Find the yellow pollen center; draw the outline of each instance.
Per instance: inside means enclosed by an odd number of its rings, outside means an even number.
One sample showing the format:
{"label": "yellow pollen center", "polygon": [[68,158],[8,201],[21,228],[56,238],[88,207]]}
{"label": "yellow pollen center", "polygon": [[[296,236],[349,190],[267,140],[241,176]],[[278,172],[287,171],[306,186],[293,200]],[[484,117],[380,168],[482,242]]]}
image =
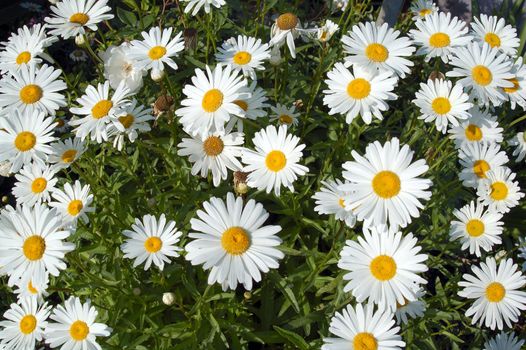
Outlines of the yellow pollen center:
{"label": "yellow pollen center", "polygon": [[422,17],[426,17],[425,16],[432,13],[432,10],[427,8],[423,9],[419,11],[419,15]]}
{"label": "yellow pollen center", "polygon": [[110,100],[101,100],[95,104],[92,108],[91,110],[93,118],[98,119],[100,119],[108,115],[108,114],[110,110],[113,106],[113,102]]}
{"label": "yellow pollen center", "polygon": [[151,253],[155,253],[159,251],[162,247],[163,243],[161,239],[158,237],[152,236],[154,237],[150,237],[144,242],[144,246],[147,252]]}
{"label": "yellow pollen center", "polygon": [[217,89],[212,89],[208,91],[207,91],[203,97],[202,102],[202,107],[206,112],[211,113],[216,111],[220,108],[223,103],[224,94],[219,90]]}
{"label": "yellow pollen center", "polygon": [[45,241],[42,237],[38,235],[28,237],[23,244],[23,252],[25,256],[28,260],[33,261],[40,260],[44,254],[46,249],[46,245]]}
{"label": "yellow pollen center", "polygon": [[32,281],[29,281],[27,288],[30,293],[33,294],[37,294],[38,292],[38,290],[33,286]]}
{"label": "yellow pollen center", "polygon": [[369,59],[370,60],[374,62],[384,62],[388,59],[389,55],[389,51],[387,49],[384,45],[377,43],[372,43],[367,46],[365,50],[365,54]]}
{"label": "yellow pollen center", "polygon": [[216,156],[222,153],[222,152],[224,148],[224,144],[220,137],[216,136],[209,136],[203,143],[203,148],[205,153],[209,156]]}
{"label": "yellow pollen center", "polygon": [[442,97],[436,97],[432,102],[432,108],[434,112],[438,114],[443,115],[447,114],[451,109],[451,104],[448,98]]}
{"label": "yellow pollen center", "polygon": [[81,200],[75,199],[76,200],[72,200],[68,205],[67,209],[68,213],[72,216],[76,216],[80,213],[83,208],[83,204]]}
{"label": "yellow pollen center", "polygon": [[349,83],[347,87],[347,92],[350,97],[354,99],[362,99],[368,96],[369,96],[371,90],[371,86],[369,82],[366,80],[362,78],[356,78]]}
{"label": "yellow pollen center", "polygon": [[293,29],[297,26],[298,22],[298,17],[295,15],[291,13],[285,13],[281,15],[280,15],[277,20],[276,22],[279,29],[284,30],[289,30]]}
{"label": "yellow pollen center", "polygon": [[234,101],[233,102],[233,103],[239,106],[243,111],[247,111],[248,110],[248,106],[247,102],[246,102],[242,100],[236,100]]}
{"label": "yellow pollen center", "polygon": [[512,78],[510,79],[505,79],[507,80],[512,83],[513,83],[513,86],[511,87],[506,87],[502,89],[507,93],[513,93],[519,90],[520,86],[520,85],[517,79],[516,78]]}
{"label": "yellow pollen center", "polygon": [[76,156],[77,152],[76,150],[72,149],[66,151],[62,154],[61,158],[65,163],[69,163],[73,162]]}
{"label": "yellow pollen center", "polygon": [[371,261],[370,266],[370,270],[373,276],[377,279],[381,281],[386,281],[391,279],[395,276],[397,269],[396,263],[392,257],[385,255],[379,255]]}
{"label": "yellow pollen center", "polygon": [[85,322],[78,320],[71,324],[69,331],[71,338],[72,338],[76,341],[82,341],[87,338],[88,335],[90,330],[88,326]]}
{"label": "yellow pollen center", "polygon": [[473,79],[478,85],[485,86],[489,85],[492,81],[492,74],[490,70],[486,67],[482,65],[476,65],[472,70],[472,77]]}
{"label": "yellow pollen center", "polygon": [[345,198],[339,198],[338,203],[338,204],[341,208],[345,208],[344,199]]}
{"label": "yellow pollen center", "polygon": [[356,350],[377,350],[378,346],[377,341],[373,335],[373,334],[365,332],[361,332],[361,333],[356,334],[353,340],[353,349]]}
{"label": "yellow pollen center", "polygon": [[235,226],[227,229],[223,234],[221,238],[221,242],[222,246],[226,252],[232,255],[240,255],[246,252],[250,246],[250,237],[244,229],[240,227]]}
{"label": "yellow pollen center", "polygon": [[83,13],[76,13],[72,15],[69,20],[71,23],[75,23],[77,24],[84,25],[88,22],[90,18],[87,14]]}
{"label": "yellow pollen center", "polygon": [[491,282],[486,288],[485,294],[489,302],[499,302],[505,297],[506,293],[506,291],[504,287],[501,283],[497,282]]}
{"label": "yellow pollen center", "polygon": [[281,170],[286,166],[287,160],[285,155],[282,151],[276,150],[272,150],[274,151],[269,152],[266,157],[265,162],[268,169],[274,172],[277,172]]}
{"label": "yellow pollen center", "polygon": [[465,132],[465,134],[466,138],[470,141],[479,141],[481,140],[483,135],[482,132],[481,128],[476,125],[472,124],[470,124],[466,127]]}
{"label": "yellow pollen center", "polygon": [[280,123],[284,124],[288,124],[288,125],[292,124],[293,120],[294,119],[290,116],[285,114],[281,115],[280,115],[279,119]]}
{"label": "yellow pollen center", "polygon": [[134,123],[135,119],[134,115],[128,114],[127,115],[119,117],[118,119],[120,122],[124,127],[126,129],[130,128],[130,126]]}
{"label": "yellow pollen center", "polygon": [[19,54],[16,59],[16,63],[19,65],[23,64],[27,64],[31,59],[31,53],[27,51],[24,51]]}
{"label": "yellow pollen center", "polygon": [[234,63],[238,64],[239,65],[244,65],[248,64],[251,60],[252,56],[249,52],[244,51],[240,51],[235,54],[233,58]]}
{"label": "yellow pollen center", "polygon": [[485,226],[483,222],[481,220],[477,219],[472,219],[467,222],[466,226],[466,230],[471,237],[478,237],[482,235],[485,231]]}
{"label": "yellow pollen center", "polygon": [[165,55],[167,51],[165,47],[161,46],[154,46],[156,47],[152,47],[148,52],[148,56],[153,60],[157,60],[161,58]]}
{"label": "yellow pollen center", "polygon": [[450,43],[450,39],[449,35],[446,34],[441,32],[437,32],[430,36],[429,41],[429,45],[435,48],[442,48],[448,46]]}
{"label": "yellow pollen center", "polygon": [[477,177],[482,178],[487,178],[486,173],[489,169],[490,171],[490,165],[484,160],[477,160],[476,162],[475,160],[473,167],[473,171]]}
{"label": "yellow pollen center", "polygon": [[36,137],[33,133],[26,131],[24,131],[19,133],[16,137],[14,142],[15,146],[19,151],[24,152],[31,150],[35,145],[36,143]]}
{"label": "yellow pollen center", "polygon": [[45,178],[39,177],[41,178],[37,178],[32,182],[31,189],[33,193],[39,193],[43,192],[46,188],[47,184],[47,180]]}
{"label": "yellow pollen center", "polygon": [[485,38],[484,36],[484,41],[489,44],[492,48],[495,47],[500,47],[501,43],[500,37],[494,33],[486,33]]}
{"label": "yellow pollen center", "polygon": [[503,200],[507,198],[508,194],[508,189],[507,185],[503,182],[498,181],[491,184],[491,191],[490,195],[492,199],[497,200]]}
{"label": "yellow pollen center", "polygon": [[375,175],[372,181],[372,186],[375,193],[381,198],[388,199],[396,195],[400,192],[401,188],[401,183],[400,179],[396,173],[389,171],[381,171]]}
{"label": "yellow pollen center", "polygon": [[35,316],[30,314],[29,315],[25,315],[20,321],[19,326],[21,332],[26,335],[31,334],[35,329],[37,325],[37,320]]}
{"label": "yellow pollen center", "polygon": [[19,95],[21,101],[26,104],[33,104],[37,102],[42,98],[43,94],[43,92],[40,86],[34,84],[30,84],[25,86],[20,90]]}

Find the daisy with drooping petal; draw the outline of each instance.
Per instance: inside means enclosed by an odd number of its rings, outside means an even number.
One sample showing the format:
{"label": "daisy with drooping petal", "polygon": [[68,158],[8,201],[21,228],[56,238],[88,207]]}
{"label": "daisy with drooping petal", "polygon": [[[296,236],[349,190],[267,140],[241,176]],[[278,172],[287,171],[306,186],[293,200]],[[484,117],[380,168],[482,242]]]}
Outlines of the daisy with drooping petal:
{"label": "daisy with drooping petal", "polygon": [[335,33],[339,30],[339,25],[335,23],[328,19],[327,19],[324,25],[321,27],[317,29],[317,38],[320,42],[325,43],[330,40]]}
{"label": "daisy with drooping petal", "polygon": [[397,303],[395,314],[396,319],[398,324],[407,324],[409,318],[415,319],[423,316],[426,309],[426,306],[423,300],[424,292],[423,288],[419,288],[416,293],[417,300],[411,301],[407,301],[406,299],[404,304]]}
{"label": "daisy with drooping petal", "polygon": [[496,16],[488,16],[482,13],[479,18],[474,17],[474,21],[471,24],[474,36],[474,40],[482,44],[486,43],[490,46],[510,56],[515,56],[518,48],[520,44],[520,40],[517,36],[516,29],[510,25],[506,25],[504,18],[499,18]]}
{"label": "daisy with drooping petal", "polygon": [[505,152],[501,150],[498,144],[465,143],[459,150],[459,161],[463,168],[460,173],[459,177],[465,187],[477,188],[481,179],[486,179],[488,170],[494,170],[504,165],[508,162],[508,158]]}
{"label": "daisy with drooping petal", "polygon": [[518,181],[514,181],[516,176],[508,167],[501,167],[487,172],[487,177],[481,180],[478,185],[477,194],[479,201],[481,201],[483,205],[487,205],[490,209],[502,213],[506,213],[519,204],[519,200],[524,197],[524,193],[520,192]]}
{"label": "daisy with drooping petal", "polygon": [[348,193],[341,191],[338,187],[344,183],[338,179],[334,181],[321,181],[323,187],[311,197],[316,201],[316,207],[313,209],[319,214],[325,214],[330,215],[335,214],[336,219],[343,221],[347,224],[346,225],[352,228],[356,222],[356,217],[352,211],[345,210],[344,199],[348,194]]}
{"label": "daisy with drooping petal", "polygon": [[396,75],[402,78],[411,71],[409,69],[415,64],[405,57],[410,57],[416,49],[411,44],[411,40],[406,37],[400,37],[400,32],[388,27],[388,23],[378,26],[373,22],[364,22],[353,26],[350,32],[342,37],[344,52],[349,55],[345,59],[348,64],[358,65],[371,70],[391,71]]}
{"label": "daisy with drooping petal", "polygon": [[18,287],[13,291],[17,296],[18,300],[21,300],[27,297],[34,298],[39,300],[43,300],[43,298],[49,294],[46,291],[48,287],[49,281],[49,277],[46,273],[45,279],[40,281],[31,279],[24,281],[20,281],[14,284]]}
{"label": "daisy with drooping petal", "polygon": [[118,116],[108,128],[108,138],[113,140],[113,146],[119,150],[123,150],[125,140],[126,136],[130,142],[134,143],[138,136],[139,132],[143,133],[152,130],[148,122],[155,119],[152,114],[152,109],[138,104],[137,100],[133,99],[129,105],[124,108],[122,115]]}
{"label": "daisy with drooping petal", "polygon": [[366,149],[365,157],[360,156],[355,150],[351,153],[355,161],[349,161],[343,164],[344,171],[343,176],[347,182],[338,188],[349,193],[344,202],[346,208],[353,210],[359,221],[368,220],[374,226],[388,223],[393,227],[399,226],[404,227],[411,222],[413,218],[420,217],[419,209],[423,208],[422,200],[428,200],[431,196],[431,192],[427,190],[432,185],[430,180],[418,177],[429,170],[425,160],[421,159],[412,163],[414,152],[406,145],[400,148],[400,143],[396,137],[382,145],[377,141],[368,145]]}
{"label": "daisy with drooping petal", "polygon": [[516,108],[517,103],[521,108],[526,109],[526,65],[523,64],[523,58],[519,56],[512,66],[511,72],[515,77],[509,80],[513,83],[513,87],[503,88],[503,90],[507,96],[510,102],[512,110]]}
{"label": "daisy with drooping petal", "polygon": [[510,145],[515,147],[514,151],[513,152],[513,156],[516,156],[516,161],[519,162],[523,160],[525,158],[526,154],[526,132],[518,132],[515,137],[508,141]]}
{"label": "daisy with drooping petal", "polygon": [[66,84],[61,80],[58,79],[62,71],[58,69],[56,71],[53,67],[45,65],[39,68],[35,65],[29,66],[21,66],[19,70],[10,72],[10,75],[5,75],[0,81],[0,114],[4,115],[11,114],[15,109],[22,113],[27,111],[28,113],[39,112],[43,112],[49,115],[53,115],[57,109],[66,105],[65,97],[58,92],[67,88]]}
{"label": "daisy with drooping petal", "polygon": [[203,204],[205,210],[197,210],[197,218],[192,218],[190,222],[193,230],[198,232],[189,232],[189,237],[193,239],[185,247],[187,252],[186,259],[191,261],[192,265],[203,265],[204,270],[210,269],[208,284],[221,283],[223,290],[236,288],[238,284],[243,284],[245,289],[252,290],[253,281],[258,282],[262,280],[261,272],[265,272],[279,267],[279,260],[283,258],[284,254],[276,248],[283,241],[276,235],[282,228],[278,225],[272,225],[262,226],[269,216],[263,205],[251,199],[245,205],[241,197],[235,198],[232,193],[228,193],[226,203],[221,199],[214,197]]}
{"label": "daisy with drooping petal", "polygon": [[248,83],[237,72],[233,71],[230,65],[223,68],[221,65],[217,65],[213,71],[206,65],[206,74],[200,69],[195,69],[195,76],[192,77],[192,85],[188,84],[183,88],[183,92],[186,98],[180,102],[183,107],[175,111],[176,115],[180,117],[180,121],[186,132],[194,136],[199,133],[204,134],[210,132],[223,131],[225,123],[229,121],[231,115],[235,115],[239,117],[244,117],[244,110],[235,102],[241,98],[245,99],[250,97],[246,91],[241,90]]}
{"label": "daisy with drooping petal", "polygon": [[472,270],[473,274],[464,274],[463,279],[458,285],[463,289],[457,293],[459,296],[470,299],[476,299],[474,303],[466,312],[467,317],[472,316],[472,325],[478,322],[479,326],[483,324],[493,330],[496,329],[502,330],[505,323],[508,327],[512,327],[512,323],[517,322],[522,310],[526,310],[526,293],[520,290],[526,283],[526,279],[518,269],[518,265],[514,264],[512,259],[505,259],[500,262],[498,267],[494,258],[488,257],[485,262],[480,263],[480,266],[472,266]]}
{"label": "daisy with drooping petal", "polygon": [[247,185],[262,191],[264,188],[267,194],[273,189],[276,196],[280,196],[280,190],[282,185],[286,187],[292,192],[294,191],[293,183],[299,176],[303,176],[308,172],[308,168],[298,163],[303,154],[304,144],[299,144],[300,139],[292,134],[287,134],[287,127],[282,124],[278,129],[270,124],[267,128],[255,133],[253,140],[255,150],[244,149],[242,153],[242,162],[246,165],[242,171],[249,173],[247,180]]}
{"label": "daisy with drooping petal", "polygon": [[405,343],[399,333],[400,327],[396,326],[391,312],[381,308],[376,309],[372,303],[365,304],[357,303],[355,307],[349,304],[339,313],[338,311],[331,320],[329,331],[337,338],[331,337],[323,339],[324,343],[321,348],[323,350],[343,350],[347,349],[362,350],[400,350],[405,347]]}
{"label": "daisy with drooping petal", "polygon": [[50,206],[57,208],[57,213],[62,216],[63,222],[68,224],[75,225],[78,219],[80,219],[85,222],[89,221],[87,214],[94,211],[94,207],[90,206],[93,200],[93,196],[90,192],[90,185],[82,185],[77,179],[72,187],[70,183],[65,183],[63,191],[59,189],[52,193],[52,197],[55,201],[49,203]]}
{"label": "daisy with drooping petal", "polygon": [[4,320],[0,322],[1,331],[0,332],[0,345],[6,350],[32,350],[36,349],[37,342],[42,341],[44,336],[44,330],[47,325],[47,320],[49,316],[51,307],[44,303],[40,305],[39,301],[35,298],[22,298],[18,303],[12,303],[7,311],[3,314]]}
{"label": "daisy with drooping petal", "polygon": [[196,15],[203,6],[205,13],[210,13],[211,9],[212,5],[213,6],[219,9],[220,8],[224,5],[226,5],[226,1],[224,0],[183,0],[183,1],[188,3],[185,8],[184,12],[187,13],[191,13],[192,16],[196,16]]}
{"label": "daisy with drooping petal", "polygon": [[455,210],[453,213],[457,220],[452,221],[449,234],[451,240],[460,239],[462,244],[461,250],[465,250],[469,247],[470,254],[474,254],[479,258],[481,255],[481,249],[486,252],[490,252],[494,245],[501,244],[501,236],[503,229],[501,220],[503,215],[492,210],[486,210],[482,204],[473,201],[459,210]]}
{"label": "daisy with drooping petal", "polygon": [[14,186],[12,191],[17,200],[17,204],[25,204],[30,206],[36,203],[47,202],[50,200],[50,193],[53,192],[57,180],[54,176],[55,174],[55,170],[48,166],[42,168],[35,164],[25,166],[21,169],[20,173],[15,175],[17,181]]}
{"label": "daisy with drooping petal", "polygon": [[256,80],[256,70],[264,70],[263,61],[270,59],[270,52],[268,44],[262,44],[261,39],[257,39],[253,37],[238,35],[237,40],[233,37],[225,41],[216,54],[216,58],[219,63],[232,65],[233,69],[238,72],[242,72],[244,76]]}
{"label": "daisy with drooping petal", "polygon": [[417,29],[410,30],[409,33],[416,45],[420,46],[416,53],[418,55],[425,55],[425,61],[428,62],[431,58],[440,57],[444,63],[448,63],[450,58],[452,57],[452,53],[456,48],[464,46],[471,42],[472,37],[467,35],[468,29],[465,22],[456,17],[451,18],[451,13],[436,12],[427,16],[422,20],[418,20],[415,24]]}
{"label": "daisy with drooping petal", "polygon": [[454,67],[452,71],[447,72],[445,76],[456,77],[460,77],[459,83],[467,89],[466,93],[472,93],[478,100],[479,104],[498,106],[508,99],[504,93],[503,88],[511,88],[515,85],[510,80],[515,77],[511,71],[512,64],[508,59],[506,55],[500,53],[495,49],[486,44],[481,47],[475,42],[464,47],[457,48],[450,63]]}
{"label": "daisy with drooping petal", "polygon": [[264,109],[270,106],[266,103],[268,100],[265,90],[257,86],[257,82],[253,81],[251,84],[240,89],[240,97],[234,101],[244,112],[244,118],[240,118],[231,114],[230,119],[225,128],[231,130],[235,126],[239,132],[243,132],[243,120],[245,118],[253,120],[266,116],[268,114]]}
{"label": "daisy with drooping petal", "polygon": [[427,254],[418,254],[422,248],[416,245],[418,240],[410,233],[405,236],[400,233],[383,225],[363,229],[363,237],[358,236],[358,242],[347,240],[338,263],[338,267],[349,272],[344,275],[343,279],[349,281],[344,288],[345,292],[351,291],[358,302],[368,301],[378,304],[380,308],[386,308],[394,312],[397,304],[403,304],[407,301],[413,301],[417,299],[416,293],[420,284],[426,284],[425,280],[417,274],[429,270],[424,263],[427,259]]}
{"label": "daisy with drooping petal", "polygon": [[496,116],[490,114],[489,110],[479,109],[478,106],[475,106],[468,111],[469,118],[461,122],[458,126],[450,128],[449,132],[450,134],[449,138],[454,139],[456,148],[458,149],[463,148],[465,144],[474,143],[486,144],[501,143],[503,139],[502,133],[504,128],[499,127]]}
{"label": "daisy with drooping petal", "polygon": [[83,304],[78,297],[71,297],[61,305],[57,305],[49,319],[56,322],[49,322],[45,330],[45,340],[52,348],[56,348],[60,347],[60,350],[70,350],[85,349],[100,350],[102,349],[96,341],[96,337],[106,337],[110,335],[111,329],[104,324],[95,322],[99,312],[91,304],[89,299]]}
{"label": "daisy with drooping petal", "polygon": [[473,105],[468,102],[469,96],[463,92],[463,87],[459,84],[453,85],[451,81],[445,80],[430,80],[425,83],[420,83],[420,90],[416,92],[415,98],[412,102],[418,106],[421,114],[418,118],[422,119],[426,122],[435,122],[436,129],[445,134],[450,124],[454,127],[459,126],[459,120],[465,120],[471,115],[467,112]]}
{"label": "daisy with drooping petal", "polygon": [[416,21],[420,19],[424,19],[426,16],[434,14],[438,12],[439,10],[438,6],[434,2],[433,0],[413,0],[411,4],[410,10],[413,14],[413,20]]}
{"label": "daisy with drooping petal", "polygon": [[132,94],[136,92],[143,86],[143,76],[145,72],[143,69],[138,66],[136,59],[131,58],[130,51],[130,44],[124,43],[119,46],[111,46],[104,52],[100,55],[104,63],[104,77],[110,82],[110,86],[114,89],[117,89],[122,80],[124,82]]}
{"label": "daisy with drooping petal", "polygon": [[367,71],[357,66],[352,67],[352,72],[341,63],[336,63],[334,67],[327,75],[325,82],[328,86],[328,89],[323,91],[325,95],[323,100],[324,104],[330,108],[329,115],[339,114],[346,115],[346,122],[350,125],[356,116],[360,115],[366,124],[371,124],[373,116],[380,120],[384,119],[381,113],[389,109],[387,102],[389,100],[394,100],[398,97],[392,92],[397,82],[397,78],[393,77],[390,71],[386,71],[380,73]]}
{"label": "daisy with drooping petal", "polygon": [[300,122],[298,121],[299,113],[295,113],[297,108],[293,105],[289,108],[285,105],[277,103],[275,107],[271,105],[271,110],[273,114],[269,119],[274,122],[278,121],[280,125],[295,126]]}
{"label": "daisy with drooping petal", "polygon": [[51,29],[49,33],[67,39],[73,36],[81,35],[85,34],[87,29],[97,31],[97,23],[114,18],[113,14],[109,13],[111,9],[107,4],[108,0],[63,0],[50,7],[53,16],[44,18],[48,25]]}
{"label": "daisy with drooping petal", "polygon": [[23,66],[33,66],[42,63],[42,57],[50,58],[44,52],[46,41],[46,35],[44,30],[31,30],[26,26],[25,26],[19,30],[19,34],[13,35],[0,53],[0,71],[8,73],[6,72],[18,71]]}
{"label": "daisy with drooping petal", "polygon": [[48,161],[53,164],[59,168],[67,168],[83,154],[86,150],[85,146],[84,141],[78,138],[68,138],[70,139],[60,140],[55,143],[51,144],[52,152],[49,156]]}
{"label": "daisy with drooping petal", "polygon": [[484,344],[484,350],[521,350],[522,346],[525,342],[525,340],[521,340],[513,333],[508,334],[501,332],[491,339]]}
{"label": "daisy with drooping petal", "polygon": [[178,257],[181,249],[176,245],[179,241],[182,233],[176,230],[175,221],[167,221],[165,215],[162,213],[159,219],[151,215],[145,215],[142,221],[136,218],[131,230],[126,230],[122,233],[128,238],[121,246],[121,250],[125,253],[124,258],[134,259],[134,268],[145,262],[144,270],[148,270],[153,262],[162,272],[165,264],[171,262],[170,257]]}
{"label": "daisy with drooping petal", "polygon": [[294,40],[299,37],[302,30],[301,23],[298,17],[292,13],[288,12],[280,15],[275,21],[272,25],[271,30],[271,39],[269,43],[270,47],[274,47],[278,50],[286,43],[289,49],[290,54],[292,58],[296,58],[296,50]]}
{"label": "daisy with drooping petal", "polygon": [[35,112],[31,113],[27,112],[22,113],[15,109],[14,113],[7,118],[0,118],[0,161],[7,161],[11,162],[10,172],[16,173],[25,165],[33,163],[44,168],[48,155],[52,154],[52,149],[49,144],[55,140],[53,136],[53,130],[55,126],[52,118],[48,117],[42,112]]}

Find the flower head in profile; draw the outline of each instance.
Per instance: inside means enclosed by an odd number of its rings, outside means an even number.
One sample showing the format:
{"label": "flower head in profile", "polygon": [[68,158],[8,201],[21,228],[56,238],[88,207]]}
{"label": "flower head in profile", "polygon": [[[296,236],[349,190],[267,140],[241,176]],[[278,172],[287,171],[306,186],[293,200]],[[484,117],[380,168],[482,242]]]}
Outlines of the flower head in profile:
{"label": "flower head in profile", "polygon": [[335,214],[336,219],[344,221],[348,227],[354,227],[356,221],[356,217],[352,210],[345,210],[344,198],[348,196],[348,193],[341,190],[338,188],[344,183],[338,179],[334,181],[329,180],[327,181],[321,181],[322,188],[311,197],[316,201],[316,207],[313,209],[319,214],[329,214],[327,215]]}
{"label": "flower head in profile", "polygon": [[199,11],[200,11],[202,7],[207,14],[211,12],[212,6],[218,9],[227,4],[225,0],[182,0],[187,4],[184,10],[185,13],[191,13],[192,16],[196,16]]}
{"label": "flower head in profile", "polygon": [[277,17],[273,24],[271,28],[271,39],[269,44],[277,49],[281,47],[285,44],[288,46],[291,57],[294,58],[296,57],[296,49],[295,45],[294,40],[297,39],[302,31],[301,23],[298,17],[294,14],[290,12],[281,14]]}

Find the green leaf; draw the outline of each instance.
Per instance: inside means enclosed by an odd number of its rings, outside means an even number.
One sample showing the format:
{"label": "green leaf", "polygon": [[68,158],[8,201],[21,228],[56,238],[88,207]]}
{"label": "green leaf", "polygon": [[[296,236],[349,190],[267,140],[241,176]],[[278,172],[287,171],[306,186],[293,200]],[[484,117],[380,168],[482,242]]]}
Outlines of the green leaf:
{"label": "green leaf", "polygon": [[306,350],[310,349],[308,345],[305,341],[300,335],[296,333],[282,328],[277,326],[273,326],[277,333],[281,336],[288,342],[292,345],[296,346],[299,349]]}

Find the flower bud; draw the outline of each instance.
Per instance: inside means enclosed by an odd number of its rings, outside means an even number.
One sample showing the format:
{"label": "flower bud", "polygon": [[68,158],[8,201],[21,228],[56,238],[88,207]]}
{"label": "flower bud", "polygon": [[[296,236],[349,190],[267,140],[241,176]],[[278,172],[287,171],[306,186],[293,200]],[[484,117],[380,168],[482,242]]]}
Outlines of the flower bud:
{"label": "flower bud", "polygon": [[136,287],[136,288],[133,289],[132,292],[135,296],[139,296],[141,293],[141,289]]}
{"label": "flower bud", "polygon": [[163,70],[152,69],[151,74],[150,73],[151,79],[155,82],[159,82],[163,79],[165,75],[165,71]]}
{"label": "flower bud", "polygon": [[175,300],[175,294],[171,292],[167,292],[163,294],[162,299],[162,300],[164,304],[169,306],[174,304]]}
{"label": "flower bud", "polygon": [[80,34],[75,37],[75,43],[77,46],[81,46],[85,45],[86,42],[85,37],[83,34]]}

